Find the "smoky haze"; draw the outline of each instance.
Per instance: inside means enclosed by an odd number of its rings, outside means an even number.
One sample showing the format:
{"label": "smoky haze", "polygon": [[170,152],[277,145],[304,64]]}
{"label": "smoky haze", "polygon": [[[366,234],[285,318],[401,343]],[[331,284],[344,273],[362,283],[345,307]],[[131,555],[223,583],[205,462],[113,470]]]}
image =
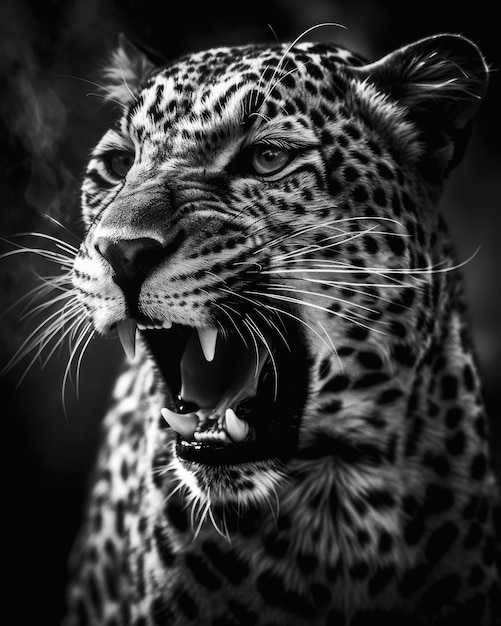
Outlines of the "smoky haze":
{"label": "smoky haze", "polygon": [[18,158],[10,161],[2,171],[9,176],[13,168],[21,170],[24,180],[28,179],[23,198],[29,207],[58,218],[67,216],[68,202],[74,199],[78,181],[78,158],[86,157],[67,145],[77,146],[80,138],[77,130],[88,129],[91,121],[85,112],[81,101],[80,108],[75,109],[75,101],[88,92],[97,91],[91,83],[81,82],[89,79],[89,74],[103,63],[104,54],[119,26],[118,18],[111,19],[111,8],[107,8],[107,3],[94,0],[59,3],[27,3],[4,0],[0,6],[0,110],[4,138]]}

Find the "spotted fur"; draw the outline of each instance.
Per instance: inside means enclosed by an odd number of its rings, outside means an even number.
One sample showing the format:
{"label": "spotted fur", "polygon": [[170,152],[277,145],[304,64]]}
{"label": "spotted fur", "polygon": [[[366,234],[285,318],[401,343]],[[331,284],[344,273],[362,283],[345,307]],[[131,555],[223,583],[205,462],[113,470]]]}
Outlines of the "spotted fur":
{"label": "spotted fur", "polygon": [[[276,387],[276,403],[264,421],[271,441],[262,456],[240,458],[237,444],[231,462],[182,457],[179,439],[160,414],[170,396],[162,361],[170,347],[154,343],[163,331],[141,330],[139,353],[118,381],[112,407],[104,423],[103,442],[85,524],[73,558],[74,575],[65,625],[352,625],[372,624],[489,625],[494,623],[500,591],[496,552],[496,487],[489,463],[486,419],[455,256],[437,206],[444,178],[461,158],[469,126],[487,87],[487,67],[476,46],[461,36],[439,35],[408,45],[371,64],[335,45],[322,43],[221,48],[190,55],[161,68],[124,42],[107,73],[107,96],[121,105],[121,117],[93,151],[83,186],[82,203],[87,232],[71,271],[79,306],[96,331],[105,334],[128,318],[219,329],[221,334],[241,335],[251,351],[261,342],[276,360],[276,372],[269,366],[263,386]],[[124,243],[160,241],[141,273],[129,273],[112,251]],[[265,175],[255,169],[256,150],[271,148],[266,159],[286,157],[282,168]]]}

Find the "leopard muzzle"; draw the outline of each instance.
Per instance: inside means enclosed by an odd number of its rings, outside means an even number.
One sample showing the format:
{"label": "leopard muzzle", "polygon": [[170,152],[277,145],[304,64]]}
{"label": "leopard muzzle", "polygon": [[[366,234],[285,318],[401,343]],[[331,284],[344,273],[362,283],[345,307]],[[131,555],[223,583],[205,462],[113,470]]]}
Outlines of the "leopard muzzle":
{"label": "leopard muzzle", "polygon": [[166,422],[177,434],[176,452],[179,458],[191,462],[213,465],[233,464],[266,459],[286,460],[292,456],[297,445],[300,418],[306,399],[308,377],[304,344],[298,324],[286,319],[275,319],[269,325],[263,320],[259,328],[254,322],[254,332],[249,332],[249,324],[239,327],[238,320],[252,319],[239,303],[231,303],[234,314],[233,326],[212,311],[211,325],[195,326],[170,319],[168,309],[160,320],[147,315],[141,305],[141,287],[151,268],[158,265],[163,253],[155,242],[143,239],[120,243],[99,242],[99,250],[115,271],[115,281],[125,294],[129,316],[114,325],[126,354],[133,358],[138,331],[161,376],[165,400],[161,413]]}

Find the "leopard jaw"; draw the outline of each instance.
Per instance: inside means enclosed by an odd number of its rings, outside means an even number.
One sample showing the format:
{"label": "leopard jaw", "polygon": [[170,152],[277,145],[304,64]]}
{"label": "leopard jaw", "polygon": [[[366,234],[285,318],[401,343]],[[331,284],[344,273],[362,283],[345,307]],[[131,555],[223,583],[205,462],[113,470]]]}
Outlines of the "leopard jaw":
{"label": "leopard jaw", "polygon": [[187,441],[207,442],[222,443],[241,442],[248,438],[252,432],[247,422],[237,417],[235,411],[229,406],[223,414],[218,416],[217,412],[212,413],[211,418],[208,417],[206,409],[202,409],[196,412],[187,414],[179,414],[167,408],[162,408],[161,413],[168,424],[182,437]]}
{"label": "leopard jaw", "polygon": [[136,336],[137,323],[149,327],[139,331],[141,342],[144,346],[144,356],[152,361],[159,376],[156,380],[163,398],[157,410],[160,421],[171,434],[176,434],[175,455],[183,462],[209,466],[230,465],[279,458],[284,461],[291,457],[298,445],[298,426],[304,406],[310,372],[301,330],[296,324],[282,318],[270,328],[257,328],[242,332],[230,328],[226,329],[217,318],[202,328],[173,321],[171,329],[154,328],[163,324],[164,318],[149,318],[138,312],[139,318],[116,323],[117,334],[124,326],[126,339],[131,345]]}
{"label": "leopard jaw", "polygon": [[[258,357],[253,376],[247,376],[231,384],[222,395],[214,408],[200,408],[196,411],[185,413],[177,413],[166,407],[161,409],[161,414],[169,425],[185,440],[209,443],[238,443],[252,438],[253,434],[252,430],[247,422],[236,416],[236,407],[240,402],[256,395],[259,377],[266,360],[266,350],[263,345],[258,350]],[[131,361],[135,358],[135,350],[136,330],[151,330],[170,329],[173,323],[168,320],[154,324],[136,323],[132,318],[116,323],[117,333],[125,353]],[[218,334],[217,330],[198,326],[196,330],[205,360],[210,363],[214,360]]]}
{"label": "leopard jaw", "polygon": [[[252,438],[253,434],[252,430],[247,422],[236,416],[236,409],[239,403],[256,395],[259,378],[267,358],[266,348],[262,344],[258,349],[258,358],[253,374],[245,376],[232,382],[221,396],[215,407],[211,408],[201,408],[196,411],[185,414],[179,414],[166,408],[162,408],[162,415],[172,428],[188,441],[224,443],[239,442]],[[216,341],[216,337],[212,336],[207,332],[202,333],[197,329],[205,357],[208,361],[213,359]],[[201,341],[210,341],[210,360],[207,354],[207,350]]]}

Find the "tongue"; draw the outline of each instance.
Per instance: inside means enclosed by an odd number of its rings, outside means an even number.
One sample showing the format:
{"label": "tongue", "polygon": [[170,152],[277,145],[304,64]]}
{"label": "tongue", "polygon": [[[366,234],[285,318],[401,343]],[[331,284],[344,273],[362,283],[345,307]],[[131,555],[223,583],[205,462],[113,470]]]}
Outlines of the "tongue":
{"label": "tongue", "polygon": [[191,335],[181,360],[181,396],[184,400],[195,404],[202,409],[210,409],[218,407],[224,412],[229,405],[235,407],[238,402],[256,395],[258,379],[267,355],[265,347],[261,342],[257,348],[244,346],[240,339],[229,336],[218,335],[214,359],[207,362],[201,347],[197,332],[195,330]]}

